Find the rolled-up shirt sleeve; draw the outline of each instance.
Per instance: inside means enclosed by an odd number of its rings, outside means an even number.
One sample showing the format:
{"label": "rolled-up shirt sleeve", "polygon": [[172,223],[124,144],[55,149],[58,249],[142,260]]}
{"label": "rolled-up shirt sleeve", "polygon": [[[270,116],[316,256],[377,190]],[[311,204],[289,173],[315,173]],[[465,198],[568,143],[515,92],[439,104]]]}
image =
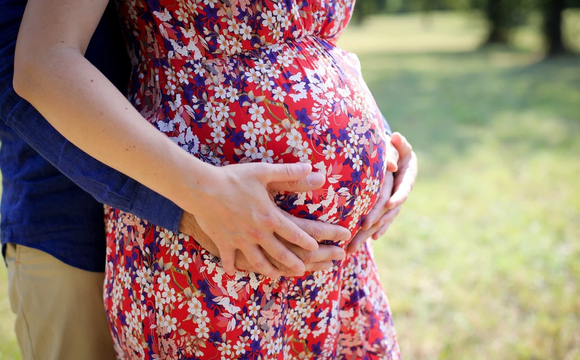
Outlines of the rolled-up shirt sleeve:
{"label": "rolled-up shirt sleeve", "polygon": [[12,65],[13,59],[2,57],[0,59],[0,118],[23,139],[49,162],[81,188],[93,196],[97,201],[138,216],[154,224],[177,232],[179,224],[183,211],[174,203],[123,174],[93,158],[72,144],[59,133],[27,102],[15,93],[12,86],[13,69]]}

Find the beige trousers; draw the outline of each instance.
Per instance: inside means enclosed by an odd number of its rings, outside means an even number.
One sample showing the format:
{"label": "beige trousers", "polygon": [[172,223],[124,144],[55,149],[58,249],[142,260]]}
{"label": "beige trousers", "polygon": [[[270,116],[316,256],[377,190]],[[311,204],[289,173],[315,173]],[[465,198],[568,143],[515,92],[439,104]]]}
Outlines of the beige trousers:
{"label": "beige trousers", "polygon": [[104,274],[85,271],[70,266],[41,251],[18,245],[8,244],[6,253],[9,281],[9,298],[12,310],[16,315],[15,331],[24,360],[107,360],[116,359],[102,298]]}

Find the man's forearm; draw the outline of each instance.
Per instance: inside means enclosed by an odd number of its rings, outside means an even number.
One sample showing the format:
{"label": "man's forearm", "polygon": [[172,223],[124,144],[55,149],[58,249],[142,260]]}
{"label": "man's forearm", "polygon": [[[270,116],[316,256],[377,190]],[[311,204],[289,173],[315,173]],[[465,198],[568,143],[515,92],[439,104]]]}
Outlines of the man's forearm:
{"label": "man's forearm", "polygon": [[11,84],[11,77],[7,76],[8,69],[4,68],[1,72],[0,89],[0,119],[13,129],[18,135],[61,172],[100,202],[125,211],[130,212],[157,225],[177,231],[182,210],[173,203],[128,177],[89,156],[70,143],[63,137],[29,104],[14,93]]}

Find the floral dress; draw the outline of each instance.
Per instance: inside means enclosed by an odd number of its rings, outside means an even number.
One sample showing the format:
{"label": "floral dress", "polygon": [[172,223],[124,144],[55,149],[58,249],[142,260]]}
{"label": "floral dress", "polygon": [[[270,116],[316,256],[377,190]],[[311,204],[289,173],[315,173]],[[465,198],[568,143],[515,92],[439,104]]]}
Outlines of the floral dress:
{"label": "floral dress", "polygon": [[[362,78],[357,57],[334,46],[350,18],[354,0],[118,0],[118,7],[134,69],[127,97],[150,123],[190,154],[216,166],[248,162],[290,163],[307,162],[328,178],[321,190],[295,194],[279,193],[273,197],[278,206],[296,216],[342,225],[355,234],[376,200],[384,179],[386,139],[382,118],[374,100]],[[106,208],[107,252],[105,302],[117,352],[122,359],[400,359],[391,312],[368,244],[329,270],[308,273],[302,277],[271,279],[253,273],[238,272],[233,276],[226,275],[218,259],[203,249],[192,237],[164,229],[122,211]],[[334,245],[344,247],[345,241]]]}

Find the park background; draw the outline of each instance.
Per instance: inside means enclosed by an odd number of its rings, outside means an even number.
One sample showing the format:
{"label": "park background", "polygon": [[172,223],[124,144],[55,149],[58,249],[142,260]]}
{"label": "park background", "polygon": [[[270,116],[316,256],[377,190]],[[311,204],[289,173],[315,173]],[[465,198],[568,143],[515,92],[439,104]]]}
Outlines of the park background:
{"label": "park background", "polygon": [[[580,55],[580,0],[359,0],[354,19],[338,45],[359,54],[367,83],[393,129],[406,135],[419,157],[420,171],[416,186],[401,213],[384,237],[375,243],[376,262],[391,303],[404,359],[501,360],[580,360]],[[20,359],[13,329],[13,320],[8,301],[6,268],[0,265],[0,359]]]}

